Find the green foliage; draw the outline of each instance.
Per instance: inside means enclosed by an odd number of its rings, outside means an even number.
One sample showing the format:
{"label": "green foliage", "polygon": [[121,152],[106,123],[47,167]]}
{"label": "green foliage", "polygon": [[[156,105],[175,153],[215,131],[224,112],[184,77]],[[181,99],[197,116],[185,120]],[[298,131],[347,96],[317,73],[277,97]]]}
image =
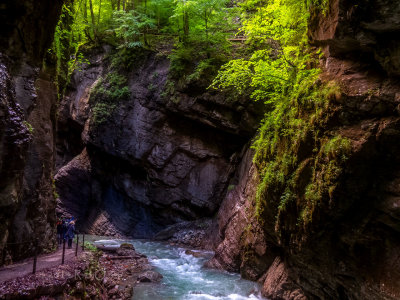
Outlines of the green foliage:
{"label": "green foliage", "polygon": [[311,182],[306,188],[304,196],[305,200],[302,213],[303,223],[307,224],[312,221],[312,215],[316,207],[321,203],[322,199],[332,199],[337,183],[342,172],[343,166],[351,151],[351,141],[339,135],[327,140],[322,140],[321,143],[320,151],[315,158]]}
{"label": "green foliage", "polygon": [[[164,55],[170,53],[171,65],[171,78],[175,79],[183,77],[188,82],[202,78],[207,75],[209,82],[216,73],[219,67],[229,59],[231,51],[231,42],[227,39],[234,34],[239,24],[238,19],[239,13],[238,6],[233,2],[226,0],[158,0],[135,1],[131,0],[82,0],[73,2],[67,2],[63,9],[63,13],[56,30],[53,51],[57,61],[57,78],[63,77],[63,87],[73,71],[85,62],[79,50],[88,44],[93,46],[97,46],[103,43],[109,43],[120,49],[130,50],[141,48],[155,49]],[[63,70],[62,65],[68,65],[68,70]],[[126,66],[131,66],[132,62],[126,61]]]}
{"label": "green foliage", "polygon": [[[310,223],[316,208],[326,199],[331,199],[343,170],[343,166],[351,150],[351,144],[349,140],[338,135],[333,137],[321,133],[330,114],[330,100],[340,93],[336,85],[328,83],[322,83],[319,79],[319,51],[309,47],[307,36],[308,21],[312,10],[324,10],[328,3],[323,1],[267,0],[248,0],[241,3],[242,14],[244,18],[240,33],[247,37],[246,44],[252,51],[247,57],[231,60],[221,68],[211,87],[228,91],[233,89],[242,95],[247,95],[256,101],[263,101],[265,105],[265,116],[253,145],[255,152],[254,161],[260,174],[260,182],[257,188],[255,214],[262,220],[267,208],[269,212],[275,212],[277,230],[295,230],[293,226],[300,228]],[[298,215],[297,224],[291,225],[285,218],[287,210],[293,215],[293,206],[297,207]],[[300,157],[303,153],[308,153],[307,159]]]}
{"label": "green foliage", "polygon": [[212,75],[217,74],[219,67],[220,66],[222,62],[215,58],[208,58],[210,59],[205,59],[200,61],[196,66],[193,73],[187,76],[187,80],[190,82],[191,81],[198,81],[203,78],[207,77],[207,75]]}
{"label": "green foliage", "polygon": [[117,105],[114,103],[102,102],[98,102],[94,104],[93,111],[93,122],[95,125],[99,125],[105,123],[111,115],[113,111],[117,108]]}
{"label": "green foliage", "polygon": [[73,15],[73,8],[71,4],[67,3],[63,5],[62,10],[59,21],[56,26],[52,48],[48,50],[50,56],[54,56],[56,69],[55,76],[55,82],[57,89],[58,94],[59,98],[62,93],[61,88],[66,85],[69,77],[68,67],[64,67],[69,65],[70,57],[71,53],[76,53],[77,47],[76,43],[71,40],[72,31],[71,26]]}
{"label": "green foliage", "polygon": [[197,40],[201,39],[207,42],[214,42],[221,39],[226,32],[231,31],[233,26],[231,18],[235,15],[236,9],[235,7],[227,7],[228,0],[175,0],[174,3],[175,4],[174,13],[171,17],[172,23],[173,21],[180,36],[181,41],[187,42],[193,39]]}
{"label": "green foliage", "polygon": [[76,49],[76,52],[74,56],[68,62],[68,76],[70,77],[75,70],[80,71],[82,71],[82,67],[84,64],[89,65],[90,63],[84,56],[82,52],[78,52],[79,50],[80,49]]}
{"label": "green foliage", "polygon": [[104,78],[100,78],[91,92],[90,101],[94,103],[93,106],[93,125],[99,125],[105,123],[113,112],[118,106],[120,102],[130,97],[130,93],[126,77],[116,72],[109,72]]}
{"label": "green foliage", "polygon": [[[171,91],[173,92],[174,88],[181,88],[195,81],[197,86],[203,85],[205,89],[210,83],[216,75],[221,65],[225,63],[229,57],[228,53],[223,51],[220,52],[216,51],[211,54],[210,55],[209,48],[204,48],[202,42],[178,43],[169,56],[170,62],[170,66],[169,75],[170,79],[173,83]],[[166,90],[168,90],[168,86],[166,86]]]}
{"label": "green foliage", "polygon": [[121,38],[123,42],[119,47],[133,48],[137,47],[141,47],[147,44],[146,33],[150,30],[156,27],[156,20],[143,13],[142,13],[133,10],[128,12],[122,11],[118,11],[114,12],[115,33],[117,37]]}
{"label": "green foliage", "polygon": [[111,54],[109,57],[111,61],[110,68],[113,69],[118,69],[122,70],[127,71],[131,70],[135,63],[140,60],[142,56],[144,56],[146,52],[142,49],[130,48],[122,48],[117,51]]}
{"label": "green foliage", "polygon": [[234,6],[228,7],[228,1],[212,0],[200,0],[194,1],[176,0],[174,12],[170,19],[179,36],[179,41],[175,46],[169,57],[171,61],[171,67],[170,69],[172,78],[179,78],[183,76],[188,76],[187,81],[195,80],[206,75],[211,81],[220,66],[227,61],[231,55],[231,44],[227,38],[233,34],[237,26],[234,20],[238,15],[237,7]]}
{"label": "green foliage", "polygon": [[124,76],[115,72],[109,72],[104,79],[100,79],[95,88],[93,92],[93,97],[97,98],[101,98],[107,101],[119,101],[128,98],[130,95],[129,89],[127,86],[127,78]]}
{"label": "green foliage", "polygon": [[101,251],[95,247],[92,243],[85,241],[84,246],[85,249],[96,253]]}
{"label": "green foliage", "polygon": [[333,138],[328,140],[323,146],[322,148],[325,155],[326,155],[328,159],[333,160],[345,161],[347,160],[347,156],[349,153],[351,149],[351,144],[349,140],[345,138],[343,138],[339,135],[338,135]]}

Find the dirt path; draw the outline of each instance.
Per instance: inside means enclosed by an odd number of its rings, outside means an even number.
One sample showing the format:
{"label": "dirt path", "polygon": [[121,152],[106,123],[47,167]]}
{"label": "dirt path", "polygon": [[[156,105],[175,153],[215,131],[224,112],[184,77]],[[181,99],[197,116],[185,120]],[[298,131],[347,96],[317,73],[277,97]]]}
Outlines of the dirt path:
{"label": "dirt path", "polygon": [[[12,265],[0,268],[0,282],[3,282],[7,280],[27,275],[32,273],[33,267],[33,258],[30,258],[24,261],[16,263]],[[39,271],[48,268],[56,266],[61,264],[62,258],[62,246],[58,250],[50,254],[45,254],[38,256],[37,261],[37,266],[36,270]],[[75,245],[74,243],[71,250],[66,247],[65,252],[65,263],[75,259]],[[78,255],[81,253],[82,249],[79,245],[78,250]]]}

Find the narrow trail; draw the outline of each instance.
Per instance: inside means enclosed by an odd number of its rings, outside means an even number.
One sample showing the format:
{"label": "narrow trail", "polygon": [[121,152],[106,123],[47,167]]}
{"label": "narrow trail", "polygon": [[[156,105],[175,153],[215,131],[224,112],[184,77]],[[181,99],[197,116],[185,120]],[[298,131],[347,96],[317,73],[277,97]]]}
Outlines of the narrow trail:
{"label": "narrow trail", "polygon": [[[8,280],[27,275],[32,273],[33,267],[33,263],[34,259],[32,257],[22,261],[18,262],[14,264],[0,268],[0,283]],[[62,247],[59,247],[55,252],[48,254],[43,254],[38,256],[37,261],[37,265],[36,270],[37,272],[44,269],[60,265],[62,260]],[[76,244],[74,244],[70,250],[66,246],[65,253],[65,263],[75,259],[75,250]],[[83,251],[80,245],[78,248],[78,255]]]}

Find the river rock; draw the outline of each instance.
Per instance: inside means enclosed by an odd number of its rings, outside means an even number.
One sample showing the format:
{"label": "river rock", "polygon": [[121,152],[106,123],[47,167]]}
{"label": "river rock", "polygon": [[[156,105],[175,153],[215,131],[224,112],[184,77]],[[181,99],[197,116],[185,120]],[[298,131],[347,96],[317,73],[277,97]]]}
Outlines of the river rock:
{"label": "river rock", "polygon": [[218,227],[216,220],[203,218],[195,221],[191,221],[181,222],[170,226],[160,231],[155,235],[154,240],[167,241],[172,244],[176,244],[188,247],[198,248],[210,250],[213,250],[219,242]]}
{"label": "river rock", "polygon": [[190,255],[192,255],[193,257],[200,258],[208,256],[203,253],[199,251],[187,250],[186,249],[185,254]]}
{"label": "river rock", "polygon": [[119,256],[139,256],[136,252],[134,247],[132,244],[124,243],[122,244],[121,244],[119,249],[116,250],[116,254]]}
{"label": "river rock", "polygon": [[139,275],[137,281],[140,282],[150,282],[157,283],[161,281],[163,277],[161,274],[155,271],[149,270],[150,271],[145,271],[145,272]]}

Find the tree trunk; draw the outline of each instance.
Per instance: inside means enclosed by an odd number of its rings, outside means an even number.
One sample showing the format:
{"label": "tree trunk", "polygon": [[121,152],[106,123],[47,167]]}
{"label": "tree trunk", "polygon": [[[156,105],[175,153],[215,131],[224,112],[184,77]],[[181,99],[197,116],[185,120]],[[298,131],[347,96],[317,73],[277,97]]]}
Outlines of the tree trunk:
{"label": "tree trunk", "polygon": [[204,9],[205,26],[206,40],[208,44],[208,19],[207,12],[207,8]]}
{"label": "tree trunk", "polygon": [[189,34],[189,19],[187,10],[184,7],[183,16],[183,26],[184,38],[183,36],[184,42],[188,42],[187,41]]}
{"label": "tree trunk", "polygon": [[158,5],[157,7],[157,30],[158,34],[160,30],[160,13]]}
{"label": "tree trunk", "polygon": [[120,8],[120,1],[122,0],[118,0],[117,3],[117,9],[119,12]]}
{"label": "tree trunk", "polygon": [[[87,8],[87,0],[84,0],[83,11],[83,15],[85,24],[88,25],[88,21]],[[92,41],[92,36],[91,38],[90,32],[88,26],[85,26],[84,32],[86,37],[91,41]]]}
{"label": "tree trunk", "polygon": [[84,19],[87,23],[87,0],[84,0],[84,4],[83,11]]}
{"label": "tree trunk", "polygon": [[123,0],[123,10],[126,11],[126,0]]}
{"label": "tree trunk", "polygon": [[208,21],[208,17],[211,13],[210,11],[210,14],[207,14],[207,9],[206,7],[204,11],[205,25],[206,42],[207,50],[206,48],[207,58],[210,58],[210,45],[209,38]]}
{"label": "tree trunk", "polygon": [[97,23],[99,27],[100,22],[101,10],[102,0],[100,0],[99,3],[98,18],[98,22]]}
{"label": "tree trunk", "polygon": [[126,0],[126,5],[125,7],[126,11],[133,10],[135,9],[135,1],[133,0]]}
{"label": "tree trunk", "polygon": [[93,30],[94,38],[96,41],[97,35],[95,21],[95,17],[93,9],[93,5],[92,0],[89,0],[90,10],[91,14],[91,18]]}

